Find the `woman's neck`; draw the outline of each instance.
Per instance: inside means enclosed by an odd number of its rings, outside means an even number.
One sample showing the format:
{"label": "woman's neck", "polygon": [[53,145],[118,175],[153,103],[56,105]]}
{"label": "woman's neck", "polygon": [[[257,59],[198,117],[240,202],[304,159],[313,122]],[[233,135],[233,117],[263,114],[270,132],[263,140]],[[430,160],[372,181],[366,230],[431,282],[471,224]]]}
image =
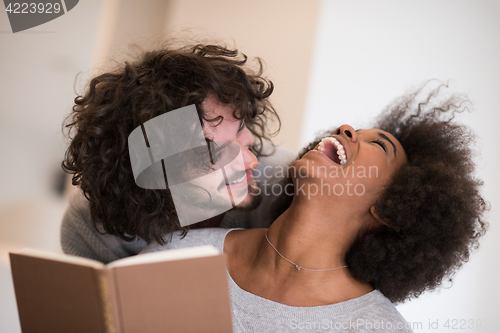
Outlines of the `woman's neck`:
{"label": "woman's neck", "polygon": [[[277,219],[269,229],[250,229],[232,233],[226,252],[226,245],[224,250],[228,255],[228,270],[233,279],[242,289],[259,296],[281,303],[294,306],[316,306],[337,303],[363,295],[373,290],[369,284],[356,280],[347,268],[319,271],[297,270],[295,265],[282,258],[277,252],[278,251],[286,258],[305,268],[314,269],[326,269],[344,266],[346,253],[356,234],[354,226],[360,222],[355,219],[348,220],[349,213],[341,210],[334,211],[331,206],[321,209],[311,206],[315,203],[302,202],[295,199],[290,208]],[[270,241],[277,251],[268,243],[265,237],[266,231]]]}
{"label": "woman's neck", "polygon": [[[296,266],[288,261],[283,259],[282,256],[294,263],[306,269],[301,269],[300,274],[315,278],[331,277],[338,270],[330,270],[333,268],[345,266],[345,257],[359,230],[360,218],[353,215],[349,209],[343,209],[334,205],[328,205],[320,199],[316,200],[308,200],[308,198],[295,198],[291,205],[272,225],[267,232],[267,237],[272,247],[265,238],[261,242],[255,257],[257,261],[271,271],[273,275],[294,276],[288,274],[297,272]],[[308,271],[307,268],[317,270],[323,271]]]}

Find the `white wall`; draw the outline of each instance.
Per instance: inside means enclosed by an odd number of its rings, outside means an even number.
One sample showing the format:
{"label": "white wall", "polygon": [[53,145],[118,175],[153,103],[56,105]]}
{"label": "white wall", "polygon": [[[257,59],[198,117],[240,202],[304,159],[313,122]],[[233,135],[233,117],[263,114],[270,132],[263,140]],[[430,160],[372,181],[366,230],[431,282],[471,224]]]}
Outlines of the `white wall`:
{"label": "white wall", "polygon": [[[309,142],[317,131],[347,123],[359,128],[367,126],[377,113],[395,97],[401,95],[409,88],[432,78],[450,80],[455,91],[467,93],[475,104],[476,109],[473,114],[460,116],[460,120],[471,126],[478,135],[481,156],[478,160],[478,175],[485,180],[484,195],[492,207],[489,217],[491,227],[479,250],[456,276],[453,287],[425,295],[398,308],[409,322],[422,322],[423,329],[415,332],[437,332],[447,331],[444,325],[447,319],[485,319],[496,320],[500,309],[500,288],[497,281],[500,273],[500,264],[496,256],[500,249],[499,243],[494,241],[500,236],[498,205],[500,201],[498,190],[499,178],[495,168],[499,164],[498,152],[500,113],[500,7],[487,0],[474,1],[460,0],[390,1],[343,1],[323,0],[320,6],[320,14],[301,138],[301,145]],[[438,321],[440,329],[429,329],[429,321]],[[498,332],[484,329],[471,329],[466,332]]]}

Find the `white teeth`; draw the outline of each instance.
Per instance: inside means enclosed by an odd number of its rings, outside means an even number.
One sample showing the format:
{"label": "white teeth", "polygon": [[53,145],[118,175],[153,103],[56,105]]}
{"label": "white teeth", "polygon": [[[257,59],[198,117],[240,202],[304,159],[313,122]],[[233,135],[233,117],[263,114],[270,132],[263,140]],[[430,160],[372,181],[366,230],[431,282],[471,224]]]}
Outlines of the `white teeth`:
{"label": "white teeth", "polygon": [[327,140],[334,144],[337,150],[337,154],[339,158],[340,162],[341,165],[345,165],[347,164],[347,160],[344,147],[342,145],[339,141],[332,137],[327,137],[322,139],[320,143],[318,145],[317,150],[323,152],[325,148],[324,141]]}
{"label": "white teeth", "polygon": [[231,185],[236,184],[241,182],[246,178],[246,174],[245,173],[242,177],[231,182],[228,184]]}

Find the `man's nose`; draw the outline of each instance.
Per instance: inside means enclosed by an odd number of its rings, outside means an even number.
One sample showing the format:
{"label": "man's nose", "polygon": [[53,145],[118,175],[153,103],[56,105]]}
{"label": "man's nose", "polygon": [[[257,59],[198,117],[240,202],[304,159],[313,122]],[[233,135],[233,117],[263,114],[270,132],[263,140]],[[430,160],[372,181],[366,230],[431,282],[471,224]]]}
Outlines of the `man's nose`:
{"label": "man's nose", "polygon": [[344,124],[337,129],[335,133],[339,135],[342,134],[346,136],[351,142],[356,143],[357,141],[358,140],[356,131],[349,125]]}
{"label": "man's nose", "polygon": [[257,158],[249,149],[245,147],[241,147],[241,151],[243,156],[245,168],[245,170],[257,168],[258,162]]}
{"label": "man's nose", "polygon": [[254,138],[250,130],[246,126],[240,132],[238,136],[238,141],[244,161],[245,170],[257,168],[258,163],[257,157],[249,148],[253,143]]}

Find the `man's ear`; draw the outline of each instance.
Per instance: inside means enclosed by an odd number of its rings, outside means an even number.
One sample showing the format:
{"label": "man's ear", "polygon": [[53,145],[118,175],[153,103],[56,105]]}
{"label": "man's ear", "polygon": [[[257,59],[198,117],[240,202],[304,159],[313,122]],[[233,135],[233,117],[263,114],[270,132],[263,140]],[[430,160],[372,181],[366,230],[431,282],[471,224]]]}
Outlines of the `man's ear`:
{"label": "man's ear", "polygon": [[389,221],[385,220],[384,220],[378,216],[375,209],[375,205],[372,205],[369,210],[371,215],[374,219],[374,220],[383,225],[389,228],[391,228]]}

